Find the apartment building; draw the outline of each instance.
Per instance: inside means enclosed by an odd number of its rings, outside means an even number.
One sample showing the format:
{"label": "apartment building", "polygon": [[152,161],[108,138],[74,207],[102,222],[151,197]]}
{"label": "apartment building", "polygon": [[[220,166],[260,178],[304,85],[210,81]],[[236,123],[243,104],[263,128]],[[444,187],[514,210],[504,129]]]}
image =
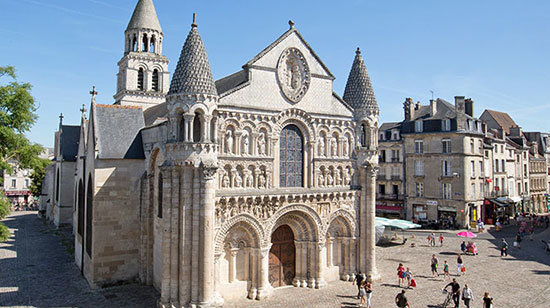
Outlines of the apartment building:
{"label": "apartment building", "polygon": [[404,175],[403,152],[403,143],[401,137],[401,122],[383,123],[379,129],[379,172],[377,178],[376,215],[382,217],[399,218],[403,218],[405,214],[404,209]]}

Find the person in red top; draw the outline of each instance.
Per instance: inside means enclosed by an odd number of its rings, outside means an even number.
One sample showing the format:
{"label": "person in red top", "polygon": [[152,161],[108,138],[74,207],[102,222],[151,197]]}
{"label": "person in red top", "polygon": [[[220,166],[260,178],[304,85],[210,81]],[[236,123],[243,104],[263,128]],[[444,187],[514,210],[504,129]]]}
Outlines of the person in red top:
{"label": "person in red top", "polygon": [[439,238],[440,242],[440,246],[443,247],[444,238],[443,234],[440,234]]}
{"label": "person in red top", "polygon": [[405,269],[402,263],[400,263],[397,269],[398,279],[398,283],[400,287],[403,282],[404,284],[405,278],[405,274],[404,276],[405,270]]}

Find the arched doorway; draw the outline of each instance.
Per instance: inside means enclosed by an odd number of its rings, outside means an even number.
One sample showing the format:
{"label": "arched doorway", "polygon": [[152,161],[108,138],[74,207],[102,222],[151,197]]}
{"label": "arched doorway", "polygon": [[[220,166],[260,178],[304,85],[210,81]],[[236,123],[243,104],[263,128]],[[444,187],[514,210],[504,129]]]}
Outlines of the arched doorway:
{"label": "arched doorway", "polygon": [[287,126],[281,131],[280,140],[280,187],[303,187],[303,147],[304,145],[303,136],[299,128],[295,125],[292,124]]}
{"label": "arched doorway", "polygon": [[294,235],[292,229],[287,225],[282,225],[275,230],[272,236],[272,246],[269,255],[269,281],[273,287],[277,287],[287,285],[291,285],[295,275],[295,254]]}

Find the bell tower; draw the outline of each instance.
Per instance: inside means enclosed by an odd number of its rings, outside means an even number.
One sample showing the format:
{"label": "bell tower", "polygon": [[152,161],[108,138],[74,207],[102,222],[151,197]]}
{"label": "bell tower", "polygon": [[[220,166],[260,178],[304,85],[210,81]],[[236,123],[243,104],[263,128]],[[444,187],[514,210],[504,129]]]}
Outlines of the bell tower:
{"label": "bell tower", "polygon": [[169,85],[168,59],[162,55],[163,33],[154,7],[153,0],[139,0],[125,32],[125,45],[123,58],[118,62],[119,70],[117,77],[117,92],[114,96],[116,105],[127,105],[140,106],[144,109],[164,102]]}

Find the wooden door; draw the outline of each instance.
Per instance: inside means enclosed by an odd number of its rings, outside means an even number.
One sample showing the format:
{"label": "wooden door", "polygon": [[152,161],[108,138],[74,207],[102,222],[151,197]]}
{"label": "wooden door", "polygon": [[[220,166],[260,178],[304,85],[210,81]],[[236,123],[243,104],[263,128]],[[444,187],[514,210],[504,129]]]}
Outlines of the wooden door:
{"label": "wooden door", "polygon": [[273,287],[277,287],[287,285],[291,285],[295,275],[295,253],[294,236],[292,230],[286,224],[276,229],[272,236],[272,246],[269,255],[269,281]]}

